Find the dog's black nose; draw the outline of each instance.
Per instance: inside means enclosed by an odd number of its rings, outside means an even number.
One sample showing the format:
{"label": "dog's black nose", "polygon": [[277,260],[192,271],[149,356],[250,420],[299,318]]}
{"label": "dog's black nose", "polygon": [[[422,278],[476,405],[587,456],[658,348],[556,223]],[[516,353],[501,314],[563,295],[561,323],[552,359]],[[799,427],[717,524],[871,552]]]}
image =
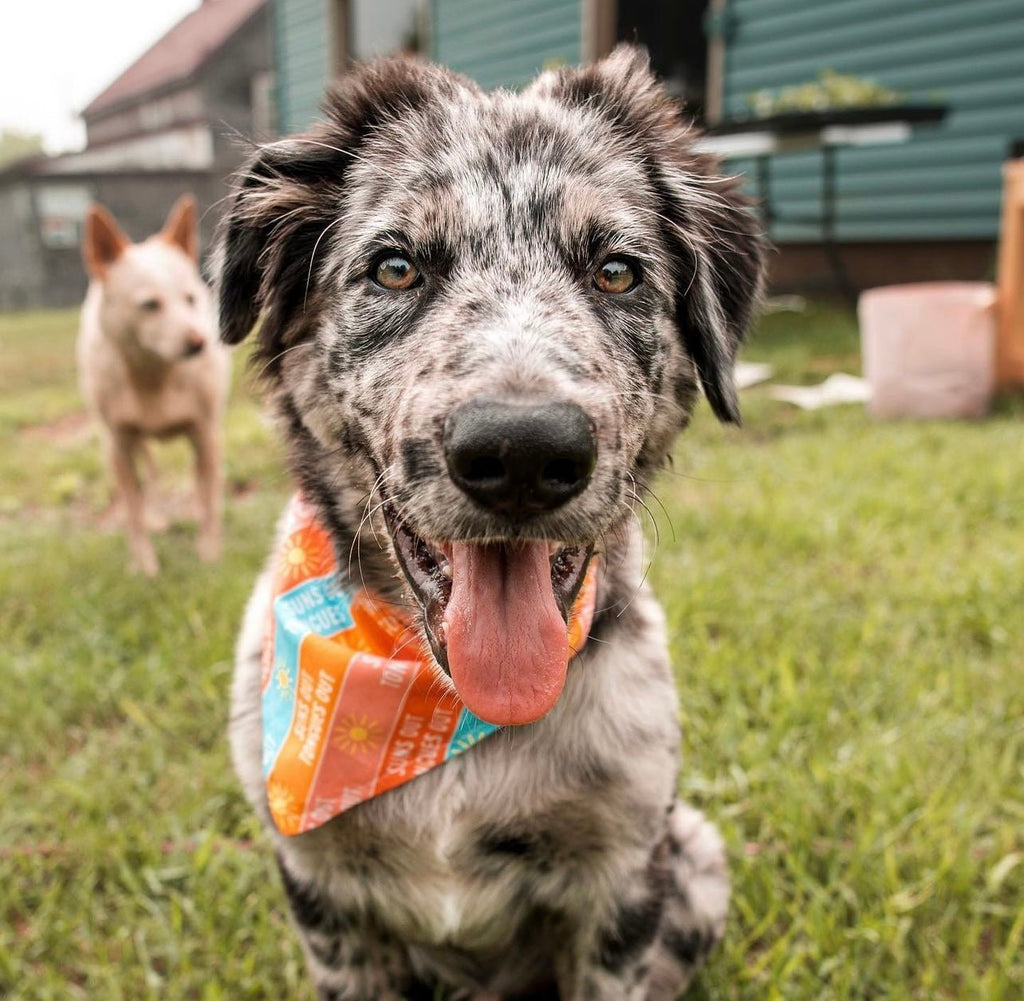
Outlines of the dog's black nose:
{"label": "dog's black nose", "polygon": [[585,411],[576,404],[565,402],[505,402],[475,397],[453,410],[444,426],[444,449],[450,477],[457,486],[481,506],[515,518],[556,509],[583,491],[588,483],[596,463],[597,445],[593,426]]}

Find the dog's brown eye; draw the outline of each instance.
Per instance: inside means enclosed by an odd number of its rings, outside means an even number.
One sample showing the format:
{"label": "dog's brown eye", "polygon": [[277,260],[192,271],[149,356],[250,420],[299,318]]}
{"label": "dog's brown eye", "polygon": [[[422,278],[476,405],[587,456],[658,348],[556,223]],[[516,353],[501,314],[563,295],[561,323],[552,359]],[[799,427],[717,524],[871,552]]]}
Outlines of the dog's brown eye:
{"label": "dog's brown eye", "polygon": [[399,254],[392,254],[380,260],[375,269],[374,278],[377,284],[389,290],[400,291],[406,290],[412,287],[419,281],[420,273],[414,264],[405,257]]}
{"label": "dog's brown eye", "polygon": [[597,288],[603,292],[610,294],[619,294],[629,291],[637,284],[637,273],[635,267],[622,258],[613,257],[606,260],[599,268],[594,276],[594,282]]}
{"label": "dog's brown eye", "polygon": [[151,298],[140,303],[140,308],[146,312],[157,312],[161,307],[160,299]]}

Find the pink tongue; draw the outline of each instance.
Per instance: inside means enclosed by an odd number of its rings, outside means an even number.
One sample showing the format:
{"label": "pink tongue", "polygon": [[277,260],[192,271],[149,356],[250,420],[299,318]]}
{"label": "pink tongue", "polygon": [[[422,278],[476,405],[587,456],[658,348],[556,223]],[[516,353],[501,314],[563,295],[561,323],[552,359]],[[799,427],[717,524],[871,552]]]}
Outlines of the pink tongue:
{"label": "pink tongue", "polygon": [[548,544],[543,542],[506,547],[458,542],[451,545],[452,589],[444,618],[447,628],[447,657],[452,680],[465,705],[480,719],[498,725],[525,724],[539,719],[553,707],[564,686],[568,660],[567,627],[559,611],[552,588]]}

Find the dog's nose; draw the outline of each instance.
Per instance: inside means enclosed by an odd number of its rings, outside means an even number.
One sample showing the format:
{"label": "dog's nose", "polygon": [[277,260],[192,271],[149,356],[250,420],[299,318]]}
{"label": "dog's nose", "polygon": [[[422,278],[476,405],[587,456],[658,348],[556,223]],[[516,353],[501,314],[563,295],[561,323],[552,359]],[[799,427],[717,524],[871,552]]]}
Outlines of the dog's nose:
{"label": "dog's nose", "polygon": [[183,353],[185,357],[191,357],[203,351],[206,345],[206,337],[202,334],[198,332],[190,332],[186,337],[184,350]]}
{"label": "dog's nose", "polygon": [[580,406],[567,402],[506,402],[474,397],[450,413],[444,426],[444,450],[450,477],[459,488],[481,506],[507,516],[520,517],[553,510],[585,490],[597,460],[597,444],[592,421]]}

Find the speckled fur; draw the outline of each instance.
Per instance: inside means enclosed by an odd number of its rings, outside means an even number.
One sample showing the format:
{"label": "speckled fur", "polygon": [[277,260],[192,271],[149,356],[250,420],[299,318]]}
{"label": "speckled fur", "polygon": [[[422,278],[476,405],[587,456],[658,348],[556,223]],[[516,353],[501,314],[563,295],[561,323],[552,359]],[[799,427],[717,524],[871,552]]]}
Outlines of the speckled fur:
{"label": "speckled fur", "polygon": [[[263,146],[241,178],[222,235],[217,270],[223,337],[237,343],[261,316],[257,355],[289,446],[293,474],[332,532],[343,576],[411,606],[379,509],[386,497],[420,536],[438,539],[542,538],[596,544],[602,561],[597,614],[588,647],[571,662],[565,690],[555,708],[538,723],[506,729],[448,763],[297,838],[275,837],[286,892],[319,995],[337,1001],[428,999],[437,983],[470,1000],[559,997],[563,1001],[672,1001],[722,934],[728,895],[723,846],[712,825],[676,799],[679,740],[676,701],[661,611],[641,580],[641,539],[633,508],[689,417],[699,385],[722,420],[737,420],[731,361],[758,294],[762,250],[752,216],[712,161],[691,151],[692,130],[651,75],[642,52],[624,47],[591,68],[546,73],[522,93],[482,93],[470,82],[438,67],[389,60],[347,75],[326,104],[326,120],[310,133]],[[455,406],[479,393],[571,401],[586,410],[596,429],[599,460],[587,490],[559,509],[515,526],[476,506],[448,479],[441,447],[442,422]],[[247,795],[272,832],[260,771],[259,650],[270,585],[263,577],[253,597],[239,643],[231,728],[233,756]],[[376,255],[393,247],[417,262],[426,280],[414,292],[386,293],[368,279]],[[625,296],[602,296],[589,276],[613,252],[637,261],[643,281]]]}

